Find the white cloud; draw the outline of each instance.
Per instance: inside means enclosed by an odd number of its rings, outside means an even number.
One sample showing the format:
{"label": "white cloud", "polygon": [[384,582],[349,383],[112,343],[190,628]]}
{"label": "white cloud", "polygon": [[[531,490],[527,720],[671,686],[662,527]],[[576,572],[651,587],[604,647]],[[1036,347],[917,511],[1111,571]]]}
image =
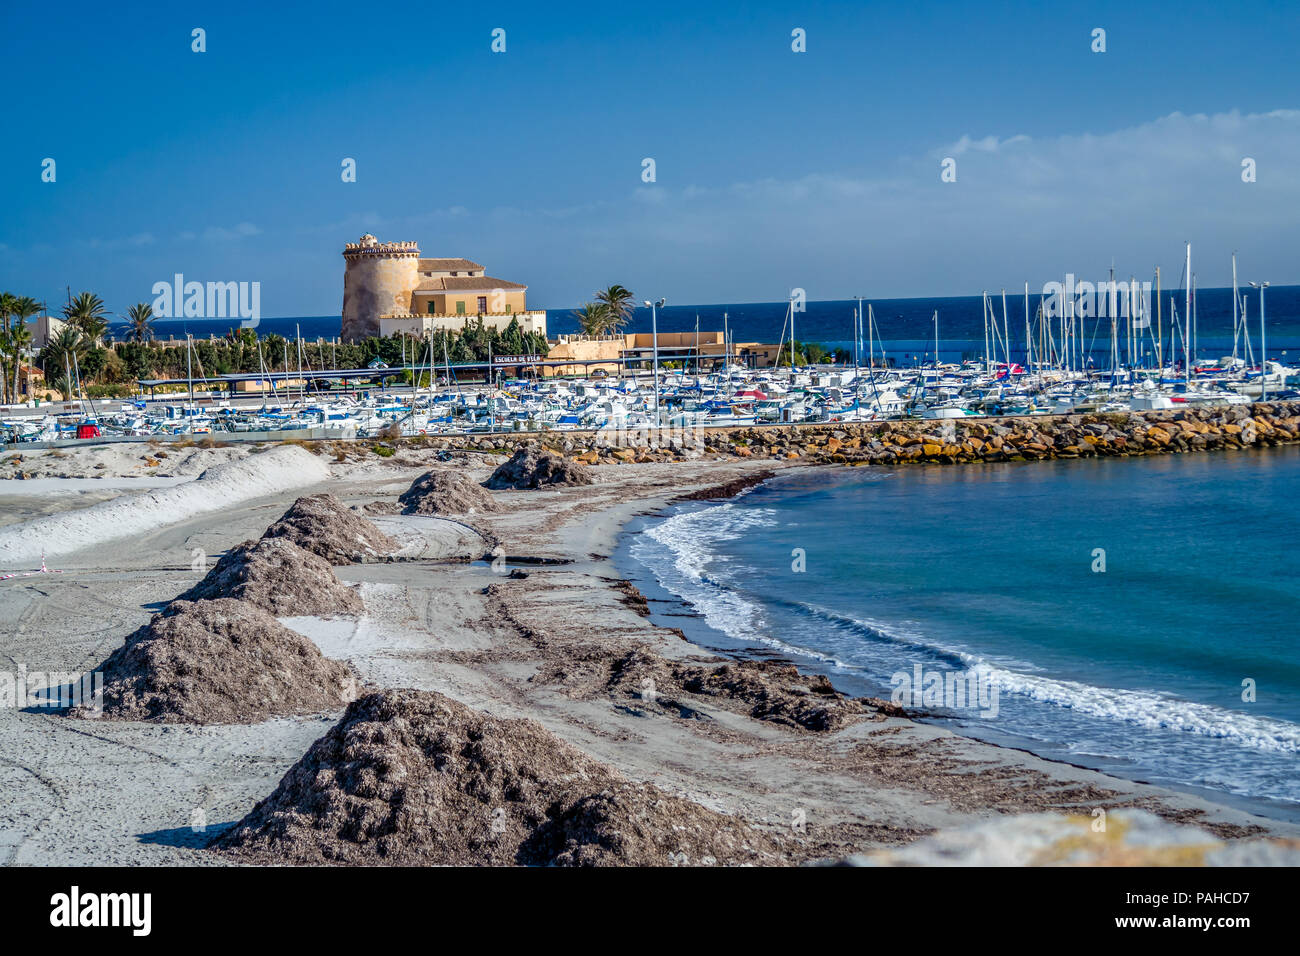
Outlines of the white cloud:
{"label": "white cloud", "polygon": [[[917,157],[900,157],[887,174],[867,177],[834,172],[680,188],[660,184],[636,194],[640,202],[593,203],[586,213],[561,222],[546,216],[551,257],[530,283],[539,294],[551,293],[563,302],[604,280],[671,288],[677,301],[737,301],[778,298],[789,284],[803,285],[813,298],[838,298],[861,292],[875,295],[966,294],[1025,281],[1035,285],[1065,272],[1103,271],[1114,258],[1118,270],[1144,275],[1162,263],[1168,282],[1176,282],[1184,240],[1193,241],[1201,287],[1226,282],[1232,250],[1253,272],[1297,282],[1291,251],[1300,239],[1300,164],[1300,110],[1279,110],[1260,114],[1171,114],[1142,125],[1100,132],[1034,138],[1012,132],[963,138]],[[543,216],[515,210],[503,220],[525,235]],[[941,183],[939,157],[956,155],[958,179]],[[1241,162],[1248,156],[1257,162],[1258,182],[1243,183]],[[532,265],[535,254],[511,256]]]}
{"label": "white cloud", "polygon": [[133,235],[108,239],[92,238],[85,240],[85,244],[91,248],[99,250],[115,250],[149,245],[153,244],[156,240],[153,234],[148,232],[142,232]]}
{"label": "white cloud", "polygon": [[206,241],[224,242],[240,240],[262,234],[262,229],[253,223],[241,222],[232,227],[209,226],[197,234],[193,231],[187,230],[178,235],[178,239],[188,241],[200,238]]}

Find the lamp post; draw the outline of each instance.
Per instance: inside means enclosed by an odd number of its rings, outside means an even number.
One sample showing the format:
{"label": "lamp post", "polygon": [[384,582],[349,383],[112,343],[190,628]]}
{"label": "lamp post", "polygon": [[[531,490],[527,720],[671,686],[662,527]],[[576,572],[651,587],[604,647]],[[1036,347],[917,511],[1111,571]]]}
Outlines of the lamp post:
{"label": "lamp post", "polygon": [[666,299],[661,297],[656,303],[645,299],[644,305],[652,309],[652,332],[653,364],[655,403],[655,420],[657,425],[661,423],[659,376],[657,337],[657,308],[664,306]]}
{"label": "lamp post", "polygon": [[1265,297],[1264,290],[1271,284],[1265,281],[1260,283],[1250,282],[1249,286],[1259,288],[1260,300],[1261,366],[1261,401],[1267,401],[1267,366],[1265,328]]}

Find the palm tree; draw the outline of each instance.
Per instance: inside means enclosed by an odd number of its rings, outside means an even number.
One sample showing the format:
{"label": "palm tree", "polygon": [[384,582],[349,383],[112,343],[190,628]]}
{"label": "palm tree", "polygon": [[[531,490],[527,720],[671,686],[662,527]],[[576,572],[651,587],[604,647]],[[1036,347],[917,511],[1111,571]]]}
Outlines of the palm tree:
{"label": "palm tree", "polygon": [[66,370],[79,363],[89,347],[86,337],[80,329],[72,325],[66,325],[54,336],[48,340],[41,353],[41,362],[47,376],[64,374]]}
{"label": "palm tree", "polygon": [[103,300],[90,292],[83,292],[73,298],[63,310],[63,315],[67,321],[78,328],[86,337],[92,345],[98,343],[107,330],[108,326]]}
{"label": "palm tree", "polygon": [[9,326],[9,320],[13,312],[17,299],[15,296],[8,292],[4,292],[0,294],[0,318],[4,322],[0,328],[7,330]]}
{"label": "palm tree", "polygon": [[27,296],[15,298],[11,314],[16,318],[20,324],[25,324],[26,320],[42,313],[42,306],[34,298]]}
{"label": "palm tree", "polygon": [[7,359],[12,350],[12,343],[9,330],[0,326],[0,403],[9,404],[10,400],[8,393],[8,363]]}
{"label": "palm tree", "polygon": [[608,307],[600,303],[589,303],[582,303],[581,307],[573,312],[585,335],[601,335],[609,323]]}
{"label": "palm tree", "polygon": [[68,401],[76,396],[76,391],[74,379],[65,374],[61,374],[51,383],[52,387],[60,393],[63,401]]}
{"label": "palm tree", "polygon": [[[23,354],[30,345],[33,336],[25,321],[32,313],[23,314],[22,303],[29,302],[35,306],[34,300],[28,299],[19,299],[20,308],[15,314],[19,319],[18,323],[7,333],[14,364],[13,389],[12,393],[14,401],[18,400],[19,388],[19,376]],[[34,307],[36,312],[40,311],[39,307]]]}
{"label": "palm tree", "polygon": [[607,308],[605,332],[616,332],[626,325],[634,309],[634,297],[632,292],[621,285],[616,284],[596,293],[596,300]]}
{"label": "palm tree", "polygon": [[137,303],[129,308],[127,317],[131,325],[131,333],[133,340],[137,343],[142,343],[153,338],[152,322],[153,318],[152,307],[146,303]]}

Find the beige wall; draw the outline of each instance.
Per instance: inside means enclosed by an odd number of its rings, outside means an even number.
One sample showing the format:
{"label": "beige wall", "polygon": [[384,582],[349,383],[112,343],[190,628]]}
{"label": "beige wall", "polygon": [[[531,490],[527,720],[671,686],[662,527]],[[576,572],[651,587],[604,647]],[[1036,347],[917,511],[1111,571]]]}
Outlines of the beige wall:
{"label": "beige wall", "polygon": [[428,303],[432,301],[434,305],[432,314],[447,315],[461,314],[457,307],[458,301],[463,303],[463,314],[474,315],[478,313],[479,297],[486,298],[487,313],[517,313],[526,312],[526,290],[504,290],[485,289],[444,292],[414,292],[410,312],[418,314],[430,314]]}
{"label": "beige wall", "polygon": [[[693,348],[697,341],[696,333],[692,332],[661,333],[657,336],[659,348]],[[720,355],[723,338],[723,332],[706,332],[702,330],[698,335],[698,342],[703,353],[709,345],[717,346],[716,352]],[[654,344],[656,337],[651,333],[626,334],[627,348],[651,348]]]}
{"label": "beige wall", "polygon": [[[616,360],[624,349],[653,347],[654,337],[649,332],[597,338],[566,336],[551,348],[547,358],[555,362],[570,359],[575,361],[609,359],[611,364],[591,365],[590,370],[602,368],[611,374],[619,373],[620,367]],[[733,343],[733,354],[737,359],[746,354],[756,355],[758,366],[770,366],[775,360],[779,347],[775,344]],[[721,358],[725,353],[722,332],[701,332],[699,336],[699,351],[704,358],[715,357]],[[660,349],[693,348],[696,341],[695,332],[659,334],[658,341]],[[589,369],[580,365],[547,367],[546,375],[581,375]]]}
{"label": "beige wall", "polygon": [[[622,350],[628,346],[628,341],[636,337],[631,335],[606,337],[591,339],[574,337],[552,346],[547,354],[548,361],[612,359],[617,360]],[[599,365],[549,366],[545,368],[545,375],[550,376],[561,375],[580,375],[600,368],[611,374],[617,374],[621,369],[616,360],[607,365]]]}

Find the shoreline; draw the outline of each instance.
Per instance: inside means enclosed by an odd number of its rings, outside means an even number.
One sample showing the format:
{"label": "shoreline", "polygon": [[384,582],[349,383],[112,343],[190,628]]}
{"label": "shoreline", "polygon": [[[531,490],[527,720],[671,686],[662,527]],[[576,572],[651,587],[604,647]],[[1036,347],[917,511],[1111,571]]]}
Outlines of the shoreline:
{"label": "shoreline", "polygon": [[[1167,788],[1139,784],[981,741],[866,705],[839,702],[778,668],[741,668],[728,680],[699,685],[700,675],[716,676],[723,662],[678,632],[650,621],[627,591],[613,557],[627,523],[686,497],[753,481],[762,468],[778,474],[795,462],[716,460],[596,468],[596,485],[495,493],[503,510],[453,519],[376,516],[383,529],[424,537],[421,560],[337,566],[338,578],[360,590],[366,610],[359,618],[284,618],[281,622],[313,640],[327,657],[347,661],[371,687],[431,690],[498,717],[529,717],[574,746],[626,775],[768,831],[790,834],[792,813],[806,819],[793,861],[833,860],[910,843],[933,832],[1009,814],[1048,810],[1079,815],[1100,807],[1145,809],[1227,838],[1269,835],[1300,837],[1300,827]],[[228,862],[197,847],[269,794],[285,771],[338,719],[338,713],[244,725],[87,724],[50,714],[0,709],[0,758],[13,774],[12,805],[4,812],[0,862],[205,865]],[[56,577],[8,582],[0,591],[0,613],[10,658],[61,670],[90,670],[149,617],[149,610],[193,585],[192,548],[215,554],[259,533],[299,495],[329,491],[351,506],[396,496],[418,473],[442,466],[433,448],[402,450],[387,462],[336,462],[325,481],[240,502],[219,514],[196,514],[140,535],[128,549],[92,548],[61,558]],[[566,563],[518,563],[508,575],[479,561],[489,540],[499,541],[508,555]],[[501,459],[465,452],[453,466],[479,479]],[[823,725],[802,706],[810,700],[833,718]],[[198,808],[210,826],[206,836],[189,829]],[[653,675],[661,694],[646,699],[642,675]],[[780,705],[753,716],[761,696]]]}
{"label": "shoreline", "polygon": [[[1184,798],[1202,807],[1215,807],[1246,815],[1254,820],[1278,825],[1287,830],[1296,822],[1285,815],[1270,816],[1262,814],[1258,803],[1232,795],[1191,787],[1149,783],[1121,777],[1103,770],[1064,760],[1039,755],[1029,749],[970,735],[949,726],[950,721],[939,718],[910,718],[899,718],[915,728],[930,727],[941,729],[944,735],[966,742],[974,748],[994,748],[1005,753],[1023,755],[1035,762],[1057,767],[1062,774],[1082,773],[1091,784],[1114,784]],[[617,540],[637,531],[628,525],[642,519],[652,520],[662,515],[675,505],[689,500],[715,500],[739,483],[732,481],[705,485],[698,493],[648,496],[639,500],[634,508],[619,508]],[[685,629],[655,622],[656,627],[685,640],[693,650],[712,655],[744,656],[743,652],[722,650],[694,641]],[[627,566],[620,566],[614,558],[620,548],[616,542],[613,553],[606,560],[614,564],[615,579],[608,581],[612,589],[625,581]],[[673,595],[673,604],[687,609],[687,618],[712,633],[716,634],[690,606]],[[750,656],[755,659],[780,659],[780,652],[773,651]],[[1185,818],[1185,813],[1174,809],[1170,818]],[[739,482],[742,489],[753,486],[757,481]],[[817,670],[800,664],[800,670]],[[653,604],[653,599],[641,594],[642,598]],[[649,610],[649,617],[655,617],[655,611]]]}
{"label": "shoreline", "polygon": [[[690,603],[659,584],[652,570],[630,553],[631,536],[644,532],[643,526],[670,518],[681,505],[693,500],[732,500],[736,497],[717,493],[669,500],[657,512],[635,515],[624,524],[613,560],[619,573],[637,590],[652,622],[682,635],[703,652],[741,660],[788,662],[804,673],[824,675],[844,694],[855,693],[843,685],[844,676],[836,666],[818,661],[815,652],[783,651],[778,648],[748,644],[715,628]],[[1011,732],[999,732],[991,727],[984,733],[975,732],[980,725],[940,713],[911,712],[906,719],[942,728],[968,740],[1025,754],[1041,760],[1136,784],[1168,789],[1280,823],[1300,824],[1300,806],[1243,794],[1236,794],[1174,781],[1154,781],[1112,770],[1094,763],[1080,762],[1052,752],[1061,749],[1060,744],[1036,749],[1031,741]],[[878,695],[886,698],[891,689],[880,685]],[[745,491],[759,483],[746,484]]]}

